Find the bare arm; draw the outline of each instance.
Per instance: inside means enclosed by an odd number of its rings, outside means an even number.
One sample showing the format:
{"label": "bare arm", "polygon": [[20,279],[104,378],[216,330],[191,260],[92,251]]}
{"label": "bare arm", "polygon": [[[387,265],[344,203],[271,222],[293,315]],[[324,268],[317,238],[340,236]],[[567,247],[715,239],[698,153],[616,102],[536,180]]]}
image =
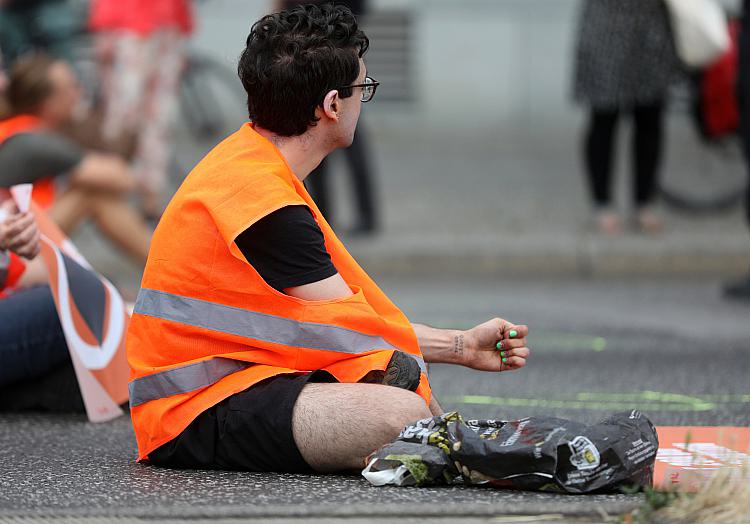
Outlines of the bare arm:
{"label": "bare arm", "polygon": [[421,350],[426,362],[454,364],[486,371],[501,371],[518,369],[524,366],[529,355],[526,338],[528,334],[528,327],[524,325],[515,325],[503,319],[495,318],[466,331],[434,328],[419,324],[412,324]]}
{"label": "bare arm", "polygon": [[[525,365],[530,352],[527,346],[528,327],[524,325],[516,325],[499,318],[495,318],[466,331],[435,328],[420,324],[412,325],[418,340],[419,345],[426,362],[454,364],[487,371],[501,371],[519,369]],[[347,297],[353,294],[341,275],[337,274],[326,279],[313,283],[297,287],[284,289],[284,293],[306,300],[328,300]],[[444,411],[433,394],[429,407],[432,415],[441,415]]]}
{"label": "bare arm", "polygon": [[131,191],[135,188],[135,181],[126,164],[120,157],[111,154],[97,153],[88,153],[71,173],[71,183],[88,188],[119,193]]}
{"label": "bare arm", "polygon": [[[435,328],[420,324],[412,325],[418,340],[419,345],[426,362],[454,364],[487,371],[500,371],[518,369],[524,366],[529,354],[525,337],[528,333],[528,327],[514,325],[504,320],[496,318],[466,331]],[[435,416],[445,413],[433,392],[429,407],[431,413]],[[501,348],[497,347],[499,342]]]}
{"label": "bare arm", "polygon": [[456,330],[434,328],[426,325],[418,324],[411,324],[414,330],[421,350],[426,362],[433,363],[461,364],[461,359],[464,348],[464,335],[462,331]]}
{"label": "bare arm", "polygon": [[338,273],[330,277],[310,284],[284,289],[284,293],[304,300],[313,301],[331,300],[348,297],[353,294],[351,290],[342,277]]}
{"label": "bare arm", "polygon": [[[326,279],[313,283],[297,287],[284,289],[284,293],[306,300],[326,300],[346,297],[352,295],[351,290],[340,275],[338,274]],[[423,342],[430,345],[433,355],[440,355],[453,362],[453,331],[436,329],[421,325],[414,325],[415,331],[419,330],[420,346]],[[435,416],[443,414],[443,410],[433,392],[429,406],[430,412]]]}

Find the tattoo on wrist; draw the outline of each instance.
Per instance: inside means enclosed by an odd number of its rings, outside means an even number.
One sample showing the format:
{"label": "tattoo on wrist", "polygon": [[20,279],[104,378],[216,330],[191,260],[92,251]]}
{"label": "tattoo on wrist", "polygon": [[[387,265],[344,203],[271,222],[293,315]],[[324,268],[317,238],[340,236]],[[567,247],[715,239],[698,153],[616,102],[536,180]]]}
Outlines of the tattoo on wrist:
{"label": "tattoo on wrist", "polygon": [[464,334],[459,334],[454,337],[453,351],[457,356],[462,357],[464,352]]}

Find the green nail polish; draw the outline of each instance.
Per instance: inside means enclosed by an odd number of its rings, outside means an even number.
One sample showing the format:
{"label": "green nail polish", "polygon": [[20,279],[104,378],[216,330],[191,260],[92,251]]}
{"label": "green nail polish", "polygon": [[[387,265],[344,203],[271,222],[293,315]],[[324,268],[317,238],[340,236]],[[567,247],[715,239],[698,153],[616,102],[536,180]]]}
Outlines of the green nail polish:
{"label": "green nail polish", "polygon": [[518,334],[516,330],[512,330],[509,332],[509,336],[512,338],[515,338]]}
{"label": "green nail polish", "polygon": [[501,341],[496,344],[496,348],[499,350],[503,348],[503,342]]}
{"label": "green nail polish", "polygon": [[502,358],[502,362],[505,363],[507,362],[507,358]]}
{"label": "green nail polish", "polygon": [[500,353],[502,358],[505,358],[505,351],[501,351],[501,353]]}

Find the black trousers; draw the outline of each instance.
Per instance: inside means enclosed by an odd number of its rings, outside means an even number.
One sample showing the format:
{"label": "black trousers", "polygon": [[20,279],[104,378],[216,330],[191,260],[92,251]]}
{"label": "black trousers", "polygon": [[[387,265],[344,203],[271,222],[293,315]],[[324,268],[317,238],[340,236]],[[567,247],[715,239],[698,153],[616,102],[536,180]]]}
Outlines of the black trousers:
{"label": "black trousers", "polygon": [[[639,105],[627,112],[632,113],[634,121],[632,148],[634,171],[634,189],[635,203],[639,207],[649,204],[654,196],[662,150],[663,132],[663,102],[659,101],[648,105]],[[585,140],[585,160],[593,200],[597,206],[608,206],[611,201],[611,193],[612,165],[617,123],[623,111],[618,109],[592,109],[590,121]]]}
{"label": "black trousers", "polygon": [[[352,180],[357,214],[357,226],[366,229],[373,229],[377,227],[377,220],[372,174],[367,156],[366,138],[362,129],[358,128],[351,146],[343,150]],[[332,204],[332,197],[328,164],[328,160],[324,159],[321,163],[307,178],[305,182],[315,202],[328,222],[335,222],[335,211]]]}

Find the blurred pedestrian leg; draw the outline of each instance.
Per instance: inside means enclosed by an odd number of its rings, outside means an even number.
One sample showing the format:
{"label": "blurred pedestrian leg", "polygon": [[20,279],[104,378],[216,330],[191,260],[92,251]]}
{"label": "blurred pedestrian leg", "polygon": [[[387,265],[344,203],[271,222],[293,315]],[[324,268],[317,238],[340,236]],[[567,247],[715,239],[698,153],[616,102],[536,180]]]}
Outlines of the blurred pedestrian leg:
{"label": "blurred pedestrian leg", "polygon": [[643,231],[652,233],[660,231],[662,227],[661,219],[657,217],[651,209],[653,202],[657,183],[659,166],[662,155],[663,143],[663,102],[657,101],[647,105],[636,105],[633,111],[635,127],[633,137],[634,193],[635,197],[636,213],[635,219],[638,227]]}
{"label": "blurred pedestrian leg", "polygon": [[[352,187],[354,196],[356,219],[349,233],[358,234],[368,234],[376,231],[378,222],[376,212],[375,196],[373,190],[373,179],[372,172],[368,158],[366,137],[361,125],[357,129],[351,146],[343,150],[348,170],[352,178]],[[325,158],[308,179],[308,184],[316,203],[328,222],[335,222],[335,213],[332,203],[333,197],[330,186],[329,161]]]}
{"label": "blurred pedestrian leg", "polygon": [[143,209],[147,216],[158,217],[162,209],[162,199],[166,184],[171,152],[171,128],[176,116],[177,92],[185,58],[185,37],[193,29],[187,0],[129,1],[97,0],[92,4],[91,29],[98,32],[98,51],[104,109],[103,133],[108,140],[114,140],[124,133],[133,131],[138,135],[133,169],[143,197]]}
{"label": "blurred pedestrian leg", "polygon": [[608,234],[619,233],[621,228],[618,216],[611,207],[611,178],[613,146],[618,116],[618,110],[592,109],[589,126],[585,143],[585,153],[589,184],[595,208],[597,226],[600,232]]}
{"label": "blurred pedestrian leg", "polygon": [[[352,144],[343,151],[345,158],[347,170],[351,178],[355,209],[355,219],[348,233],[355,235],[373,234],[377,229],[378,223],[374,174],[371,165],[369,151],[369,142],[360,119]],[[308,177],[305,184],[323,215],[329,223],[335,224],[334,198],[330,182],[329,161],[325,158],[318,167]],[[369,8],[367,0],[336,0],[332,3],[343,5],[349,8],[360,22]],[[301,4],[319,4],[328,3],[328,0],[283,0],[272,5],[274,9],[286,10]]]}
{"label": "blurred pedestrian leg", "polygon": [[591,117],[584,141],[585,161],[596,217],[596,225],[601,232],[612,234],[620,231],[620,222],[612,203],[611,186],[616,128],[620,116],[632,113],[634,121],[632,148],[633,157],[635,222],[640,230],[652,233],[661,229],[661,221],[651,209],[659,170],[663,139],[663,102],[669,87],[679,74],[679,65],[672,38],[666,6],[659,0],[586,0],[582,7],[576,58],[574,94],[576,100],[590,107]]}
{"label": "blurred pedestrian leg", "polygon": [[[635,204],[637,209],[636,219],[643,230],[656,232],[660,227],[660,221],[652,213],[649,208],[653,200],[662,148],[663,128],[662,117],[663,105],[660,101],[647,105],[638,105],[633,108],[634,126],[632,145],[634,176],[633,176]],[[616,129],[620,113],[618,109],[593,109],[585,142],[586,164],[592,196],[596,208],[598,229],[604,233],[612,234],[620,231],[619,219],[612,207],[611,186],[614,142],[616,137]]]}
{"label": "blurred pedestrian leg", "polygon": [[[144,207],[150,215],[158,215],[160,208],[160,196],[165,190],[170,151],[170,128],[175,117],[177,88],[184,57],[183,40],[175,30],[156,31],[148,40],[129,33],[103,36],[114,40],[114,65],[107,76],[104,92],[106,105],[103,126],[104,137],[113,141],[126,131],[139,130],[137,141],[133,170],[146,200]],[[159,57],[158,62],[152,57]]]}
{"label": "blurred pedestrian leg", "polygon": [[[747,172],[748,182],[746,188],[745,213],[748,226],[750,229],[750,0],[744,0],[739,43],[739,65],[738,98],[740,113],[740,131]],[[729,298],[740,299],[750,302],[750,270],[747,277],[740,281],[726,285],[724,289],[725,295]],[[750,266],[750,260],[747,265]]]}

